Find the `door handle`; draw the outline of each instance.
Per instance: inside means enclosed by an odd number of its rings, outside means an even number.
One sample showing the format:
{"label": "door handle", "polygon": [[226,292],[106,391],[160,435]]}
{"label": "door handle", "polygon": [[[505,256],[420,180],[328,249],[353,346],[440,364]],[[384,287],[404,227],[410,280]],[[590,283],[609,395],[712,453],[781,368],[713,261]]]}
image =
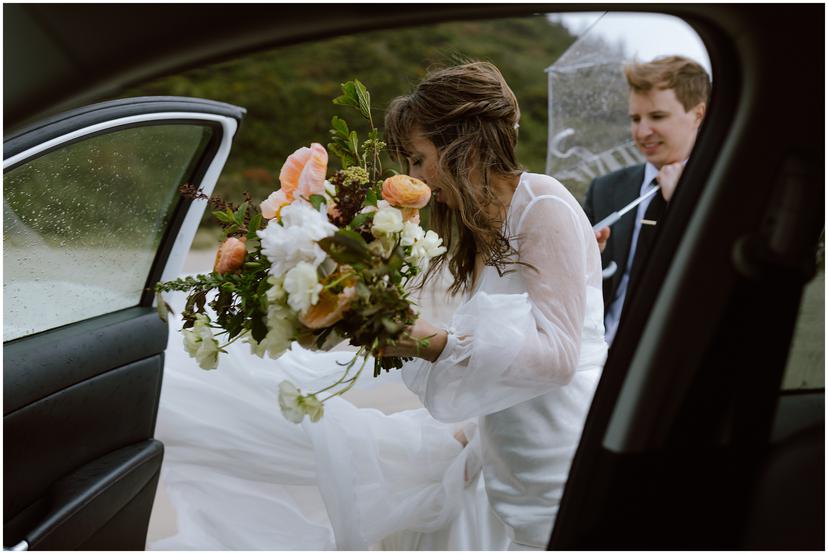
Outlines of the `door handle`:
{"label": "door handle", "polygon": [[28,542],[24,540],[12,547],[4,547],[4,551],[27,551],[29,546]]}

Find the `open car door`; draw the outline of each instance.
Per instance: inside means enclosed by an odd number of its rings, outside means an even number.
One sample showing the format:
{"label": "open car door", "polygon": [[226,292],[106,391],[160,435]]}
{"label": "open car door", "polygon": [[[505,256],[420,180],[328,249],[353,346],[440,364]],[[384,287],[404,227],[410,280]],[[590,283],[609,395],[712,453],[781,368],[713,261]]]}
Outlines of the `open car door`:
{"label": "open car door", "polygon": [[171,97],[144,97],[105,102],[62,114],[4,138],[4,375],[4,547],[20,550],[142,550],[163,457],[163,444],[153,439],[168,331],[153,307],[155,282],[178,275],[207,203],[181,198],[179,186],[189,183],[210,194],[222,170],[244,110],[236,106],[199,99]]}

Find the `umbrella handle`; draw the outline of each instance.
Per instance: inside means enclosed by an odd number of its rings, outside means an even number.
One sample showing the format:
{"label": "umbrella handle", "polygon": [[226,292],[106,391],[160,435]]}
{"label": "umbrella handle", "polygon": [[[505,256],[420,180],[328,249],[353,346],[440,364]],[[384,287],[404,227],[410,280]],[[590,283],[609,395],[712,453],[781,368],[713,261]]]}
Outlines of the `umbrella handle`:
{"label": "umbrella handle", "polygon": [[618,267],[615,261],[611,261],[608,265],[602,272],[602,279],[607,279],[613,276],[616,272]]}

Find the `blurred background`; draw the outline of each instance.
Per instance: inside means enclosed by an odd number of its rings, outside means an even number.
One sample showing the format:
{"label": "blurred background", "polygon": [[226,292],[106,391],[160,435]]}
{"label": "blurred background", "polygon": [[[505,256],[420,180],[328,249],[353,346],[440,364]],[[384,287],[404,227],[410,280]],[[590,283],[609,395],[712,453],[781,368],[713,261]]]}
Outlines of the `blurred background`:
{"label": "blurred background", "polygon": [[[218,64],[164,77],[121,92],[120,97],[151,95],[192,96],[222,101],[248,109],[214,193],[235,202],[247,191],[256,201],[278,188],[278,173],[287,155],[311,142],[328,143],[331,116],[341,116],[365,138],[367,127],[355,111],[331,103],[340,93],[340,84],[358,77],[370,90],[375,123],[381,128],[385,107],[393,97],[408,93],[430,69],[469,59],[490,61],[499,67],[518,98],[521,109],[518,155],[526,170],[556,176],[580,202],[592,178],[643,161],[629,137],[626,84],[621,67],[629,60],[648,61],[660,55],[680,54],[698,61],[716,79],[701,38],[684,21],[671,16],[647,13],[572,12],[480,21],[464,21],[400,29],[392,29],[330,38],[241,57]],[[820,272],[806,290],[785,386],[795,388],[824,380],[824,254],[820,253]],[[185,271],[209,271],[222,232],[207,209],[195,239]],[[423,300],[439,321],[451,313],[454,301],[434,291],[425,291],[430,297]],[[338,161],[332,155],[330,163],[334,169]],[[386,159],[383,167],[396,167]]]}
{"label": "blurred background", "polygon": [[[344,82],[358,77],[371,93],[375,123],[381,127],[385,107],[393,97],[408,93],[430,68],[453,64],[466,59],[487,60],[498,66],[516,94],[521,108],[519,158],[529,171],[556,175],[582,200],[592,171],[567,170],[584,159],[575,155],[555,166],[548,158],[550,138],[567,129],[578,129],[577,136],[568,135],[556,145],[563,148],[581,147],[596,155],[628,142],[626,88],[621,71],[622,62],[637,56],[646,60],[661,54],[683,53],[710,67],[704,47],[693,30],[678,18],[654,14],[609,14],[590,12],[437,24],[412,28],[385,30],[333,38],[259,53],[188,72],[163,77],[122,92],[121,97],[148,95],[193,96],[226,102],[248,109],[214,194],[230,199],[239,198],[245,190],[255,198],[264,198],[278,186],[277,175],[285,158],[295,150],[312,142],[328,143],[331,116],[343,117],[364,136],[367,128],[353,110],[331,104]],[[208,209],[193,248],[213,248],[220,233]],[[634,149],[630,158],[621,160],[623,165],[639,162]],[[620,167],[611,164],[598,167],[599,174]],[[597,152],[596,137],[605,138]],[[581,69],[573,74],[569,69],[575,65]],[[590,67],[582,66],[587,57]]]}

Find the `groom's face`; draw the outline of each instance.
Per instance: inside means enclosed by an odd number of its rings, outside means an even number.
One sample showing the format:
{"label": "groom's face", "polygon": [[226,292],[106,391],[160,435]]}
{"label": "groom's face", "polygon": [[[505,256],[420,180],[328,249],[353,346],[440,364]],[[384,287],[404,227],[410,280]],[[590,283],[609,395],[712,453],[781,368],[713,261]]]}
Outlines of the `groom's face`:
{"label": "groom's face", "polygon": [[688,158],[694,144],[698,130],[704,115],[704,103],[686,111],[676,97],[673,89],[655,89],[645,92],[631,92],[629,98],[629,113],[632,137],[637,147],[647,160],[659,169],[665,165],[677,162],[682,162]]}

